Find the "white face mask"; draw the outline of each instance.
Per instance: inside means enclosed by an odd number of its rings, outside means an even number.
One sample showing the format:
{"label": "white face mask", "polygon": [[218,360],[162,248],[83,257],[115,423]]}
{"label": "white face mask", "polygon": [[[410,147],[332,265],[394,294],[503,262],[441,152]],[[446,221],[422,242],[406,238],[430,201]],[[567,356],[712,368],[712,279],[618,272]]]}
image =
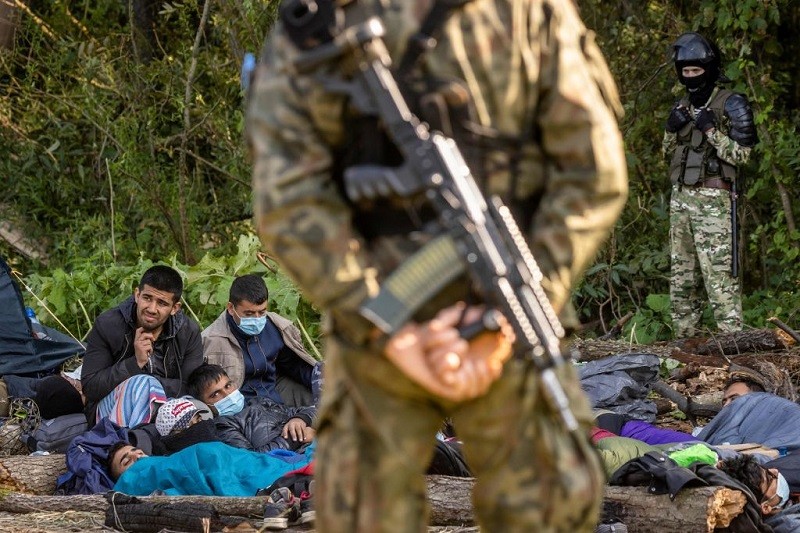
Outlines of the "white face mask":
{"label": "white face mask", "polygon": [[777,489],[776,494],[780,497],[780,501],[777,506],[779,508],[783,508],[788,502],[790,493],[790,489],[787,481],[783,475],[779,472],[777,476]]}

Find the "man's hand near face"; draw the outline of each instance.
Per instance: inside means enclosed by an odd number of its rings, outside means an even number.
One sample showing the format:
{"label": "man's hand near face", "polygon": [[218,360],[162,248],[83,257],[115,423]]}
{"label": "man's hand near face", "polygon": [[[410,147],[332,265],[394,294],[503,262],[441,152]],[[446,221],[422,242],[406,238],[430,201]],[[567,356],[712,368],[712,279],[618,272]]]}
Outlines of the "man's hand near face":
{"label": "man's hand near face", "polygon": [[135,356],[139,367],[142,368],[146,365],[153,350],[153,344],[155,340],[155,336],[150,332],[145,331],[141,326],[135,330],[134,344]]}

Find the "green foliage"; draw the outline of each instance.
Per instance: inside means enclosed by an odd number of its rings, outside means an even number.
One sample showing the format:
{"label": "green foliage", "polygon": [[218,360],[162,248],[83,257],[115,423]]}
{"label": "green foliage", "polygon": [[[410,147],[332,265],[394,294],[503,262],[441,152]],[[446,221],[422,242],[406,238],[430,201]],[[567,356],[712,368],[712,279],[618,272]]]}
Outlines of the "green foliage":
{"label": "green foliage", "polygon": [[604,328],[630,311],[636,313],[625,329],[641,342],[671,337],[669,310],[654,310],[650,297],[667,294],[669,270],[669,185],[666,165],[660,154],[663,124],[671,104],[683,90],[677,82],[670,56],[670,45],[681,32],[698,31],[716,42],[721,49],[724,73],[732,80],[729,88],[746,94],[754,106],[760,141],[744,171],[744,193],[741,197],[740,235],[744,246],[742,273],[745,323],[762,327],[766,318],[782,311],[788,319],[797,313],[800,243],[797,222],[798,174],[800,167],[800,140],[795,131],[799,120],[800,94],[796,83],[800,70],[794,58],[800,53],[796,32],[800,19],[800,4],[786,0],[713,0],[626,2],[583,0],[578,2],[586,25],[597,32],[599,42],[619,86],[626,114],[621,123],[626,145],[630,183],[630,198],[616,229],[595,266],[588,271],[576,294],[575,302],[584,323],[599,320]]}
{"label": "green foliage", "polygon": [[670,377],[671,372],[682,365],[680,361],[668,357],[660,358],[660,364],[659,373],[662,379],[666,379]]}
{"label": "green foliage", "polygon": [[[222,308],[231,279],[237,273],[264,272],[274,309],[300,321],[316,339],[318,316],[280,272],[272,272],[253,258],[259,244],[252,237],[251,214],[250,170],[243,140],[244,106],[239,69],[245,51],[257,52],[277,13],[277,0],[240,0],[233,2],[159,2],[151,37],[131,23],[128,8],[141,2],[56,2],[31,0],[20,14],[14,51],[0,50],[0,171],[3,181],[0,221],[13,220],[32,240],[46,243],[50,265],[26,264],[6,242],[0,242],[0,252],[22,271],[69,328],[82,337],[97,314],[129,294],[142,271],[153,261],[172,263],[187,279],[186,306],[206,325]],[[629,201],[612,236],[578,288],[574,300],[582,323],[598,323],[600,332],[630,311],[636,314],[624,334],[642,343],[671,336],[668,310],[664,308],[668,284],[669,185],[660,147],[667,110],[681,91],[669,58],[671,42],[683,31],[696,30],[716,41],[723,53],[723,69],[735,90],[746,93],[753,103],[761,141],[746,169],[741,222],[745,322],[758,327],[773,313],[790,322],[800,308],[800,233],[797,227],[800,163],[800,140],[795,131],[800,119],[800,66],[795,59],[800,53],[800,3],[789,0],[649,0],[644,2],[578,1],[583,18],[596,35],[618,84],[626,116],[621,120],[630,178]],[[52,320],[37,309],[45,322]]]}
{"label": "green foliage", "polygon": [[21,14],[15,53],[0,53],[0,115],[2,122],[0,173],[9,181],[4,200],[32,221],[32,237],[51,239],[50,255],[57,264],[94,256],[98,250],[111,250],[114,260],[133,262],[144,252],[149,257],[177,256],[192,264],[203,248],[214,247],[225,253],[235,253],[235,236],[246,230],[250,214],[250,182],[243,141],[243,102],[238,69],[245,51],[258,51],[267,29],[274,19],[277,2],[261,1],[210,3],[209,20],[202,19],[203,3],[160,3],[152,38],[135,40],[136,29],[129,26],[127,8],[140,2],[114,2],[32,3],[30,15]]}
{"label": "green foliage", "polygon": [[669,296],[664,294],[649,294],[645,299],[645,305],[637,309],[633,317],[624,327],[622,336],[636,344],[649,344],[657,340],[668,337],[670,333],[669,325],[671,321],[670,316],[670,303]]}
{"label": "green foliage", "polygon": [[[26,299],[36,312],[42,323],[67,331],[81,339],[87,334],[97,315],[117,305],[131,294],[145,270],[155,263],[142,257],[137,263],[126,264],[114,263],[107,252],[103,252],[76,265],[68,272],[60,268],[52,270],[49,275],[31,274],[25,282],[36,296],[26,293]],[[270,309],[301,325],[312,339],[319,338],[319,315],[284,275],[272,267],[268,268],[256,258],[260,244],[253,234],[239,236],[237,255],[224,256],[208,253],[195,265],[187,265],[176,260],[174,256],[166,263],[179,271],[184,279],[185,288],[182,299],[184,310],[205,328],[223,311],[228,301],[228,294],[234,278],[241,275],[255,273],[262,275],[268,287]]]}

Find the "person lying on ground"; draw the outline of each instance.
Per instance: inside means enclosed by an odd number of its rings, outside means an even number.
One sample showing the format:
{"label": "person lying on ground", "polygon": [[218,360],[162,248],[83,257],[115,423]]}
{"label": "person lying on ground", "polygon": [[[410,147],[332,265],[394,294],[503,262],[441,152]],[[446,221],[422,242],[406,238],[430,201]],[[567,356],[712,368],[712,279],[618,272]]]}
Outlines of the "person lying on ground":
{"label": "person lying on ground", "polygon": [[590,435],[593,443],[601,459],[606,476],[610,479],[616,471],[629,461],[639,458],[650,452],[664,452],[680,466],[687,466],[698,461],[714,466],[718,460],[718,454],[708,445],[699,441],[689,441],[652,445],[638,439],[618,436],[606,430],[598,428],[593,428]]}
{"label": "person lying on ground", "polygon": [[[151,439],[153,452],[149,455],[170,455],[197,443],[220,441],[211,412],[205,407],[197,407],[203,402],[195,401],[190,397],[183,397],[170,399],[159,408],[154,425],[155,433],[148,427],[147,436]],[[141,447],[141,432],[143,427],[128,432],[130,436],[135,437],[136,441],[129,439],[136,447]]]}
{"label": "person lying on ground", "polygon": [[203,363],[203,352],[199,324],[182,313],[180,300],[184,284],[179,273],[168,266],[156,265],[145,272],[132,296],[118,306],[99,315],[87,337],[82,376],[83,390],[88,400],[86,412],[90,426],[103,417],[108,417],[119,426],[132,427],[151,421],[155,411],[154,404],[165,402],[168,397],[179,397],[187,393],[186,380],[193,370]]}
{"label": "person lying on ground", "polygon": [[196,369],[189,378],[188,382],[193,395],[215,409],[219,415],[216,419],[217,434],[222,441],[232,446],[261,452],[276,449],[283,449],[301,451],[314,439],[315,431],[311,426],[316,416],[316,408],[312,406],[296,408],[277,403],[268,397],[256,397],[246,400],[221,365],[207,364]]}
{"label": "person lying on ground", "polygon": [[713,445],[728,444],[759,443],[763,446],[775,449],[785,448],[787,452],[800,450],[800,405],[771,393],[745,391],[745,387],[739,381],[726,388],[725,397],[725,407],[696,435],[700,439]]}
{"label": "person lying on ground", "polygon": [[796,497],[791,495],[789,486],[783,475],[776,468],[769,468],[758,463],[751,455],[741,455],[737,457],[721,461],[718,466],[725,473],[744,484],[754,495],[759,503],[762,514],[766,519],[766,523],[773,528],[774,533],[793,533],[800,530],[800,506]]}
{"label": "person lying on ground", "polygon": [[[636,439],[652,445],[669,444],[679,442],[698,442],[703,441],[715,444],[723,444],[727,439],[716,439],[712,436],[713,441],[708,441],[704,435],[712,435],[712,431],[699,430],[697,435],[659,427],[650,423],[605,410],[596,410],[595,427],[606,430],[618,436]],[[722,405],[726,417],[738,408],[733,408],[725,411],[726,407],[736,399],[753,392],[764,392],[763,386],[753,380],[737,375],[728,380],[724,389]],[[770,447],[774,447],[760,440],[741,440],[736,442],[726,441],[731,444],[748,443],[757,443]],[[748,439],[757,436],[746,432],[741,438]],[[758,420],[750,419],[751,423],[762,425]],[[715,417],[707,427],[711,426],[717,418]],[[783,405],[789,400],[776,402]],[[764,412],[770,419],[775,417]],[[762,434],[757,438],[765,438]],[[726,418],[722,418],[716,425]],[[792,401],[788,403],[794,405]]]}
{"label": "person lying on ground", "polygon": [[273,312],[268,311],[268,291],[262,275],[250,274],[235,278],[231,286],[227,306],[217,319],[202,332],[204,355],[206,362],[222,366],[231,378],[235,387],[248,399],[255,397],[266,397],[277,403],[282,403],[295,407],[314,405],[318,402],[321,377],[321,363],[315,360],[305,349],[300,332],[291,321]]}
{"label": "person lying on ground", "polygon": [[61,416],[83,412],[86,399],[80,387],[80,381],[61,374],[57,374],[43,378],[37,381],[33,398],[38,407],[42,419],[54,419]]}
{"label": "person lying on ground", "polygon": [[157,491],[169,495],[198,495],[239,497],[254,496],[258,490],[267,487],[284,474],[308,464],[313,458],[314,445],[309,446],[303,454],[281,450],[263,453],[232,447],[220,442],[209,442],[193,445],[169,456],[150,456],[127,442],[117,442],[109,451],[106,466],[109,476],[116,481],[113,490],[136,496],[148,495]]}

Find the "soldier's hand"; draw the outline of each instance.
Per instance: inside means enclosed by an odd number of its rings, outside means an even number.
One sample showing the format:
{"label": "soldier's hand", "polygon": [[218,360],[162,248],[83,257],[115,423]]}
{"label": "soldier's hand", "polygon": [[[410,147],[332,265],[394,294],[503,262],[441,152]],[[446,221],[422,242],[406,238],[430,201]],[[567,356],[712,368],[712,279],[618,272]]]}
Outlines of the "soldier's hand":
{"label": "soldier's hand", "polygon": [[[461,372],[476,372],[489,378],[489,385],[501,375],[504,363],[511,357],[514,337],[513,331],[507,320],[498,313],[496,317],[499,327],[498,331],[484,331],[469,341],[469,347],[467,351],[462,357],[458,358],[448,355],[442,356],[440,352],[430,351],[429,356],[434,370],[443,382],[450,385],[456,384],[463,379]],[[462,326],[481,320],[485,309],[472,306],[464,316]]]}
{"label": "soldier's hand", "polygon": [[687,108],[679,103],[673,107],[666,122],[665,128],[666,132],[675,133],[685,126],[686,124],[690,123],[692,119]]}
{"label": "soldier's hand", "polygon": [[153,345],[155,338],[153,334],[140,327],[136,329],[134,336],[134,348],[136,360],[139,367],[142,368],[146,365],[153,350]]}
{"label": "soldier's hand", "polygon": [[695,118],[695,127],[700,131],[704,133],[716,127],[716,123],[715,118],[713,112],[706,108],[701,108],[697,114]]}
{"label": "soldier's hand", "polygon": [[453,401],[463,401],[483,395],[502,372],[502,363],[510,357],[510,341],[507,350],[499,349],[496,340],[498,333],[482,334],[469,343],[460,337],[457,327],[465,309],[462,303],[443,309],[433,320],[423,324],[409,323],[391,337],[386,346],[385,354],[405,375],[431,393]]}

